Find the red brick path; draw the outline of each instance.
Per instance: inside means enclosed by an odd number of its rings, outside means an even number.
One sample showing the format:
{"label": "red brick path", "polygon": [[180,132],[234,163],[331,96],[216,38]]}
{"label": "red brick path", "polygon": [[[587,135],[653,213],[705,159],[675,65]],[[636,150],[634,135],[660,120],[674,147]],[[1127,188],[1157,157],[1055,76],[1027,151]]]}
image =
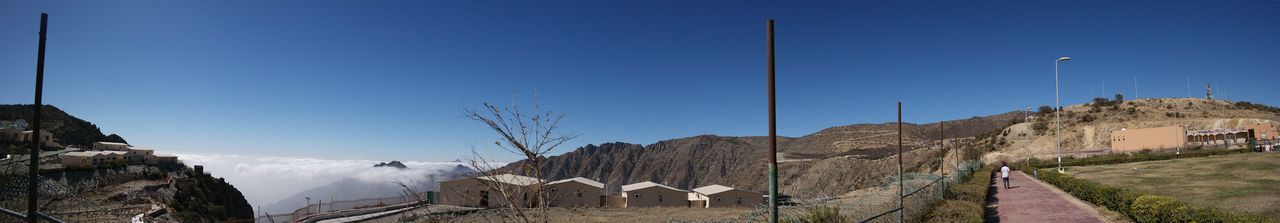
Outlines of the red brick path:
{"label": "red brick path", "polygon": [[994,202],[1000,222],[1087,222],[1091,223],[1104,222],[1104,218],[1099,215],[1095,209],[1056,188],[1039,181],[1031,179],[1029,175],[1016,171],[1011,171],[1009,186],[1013,189],[1005,189],[998,172],[993,182],[997,188],[995,196],[998,199]]}

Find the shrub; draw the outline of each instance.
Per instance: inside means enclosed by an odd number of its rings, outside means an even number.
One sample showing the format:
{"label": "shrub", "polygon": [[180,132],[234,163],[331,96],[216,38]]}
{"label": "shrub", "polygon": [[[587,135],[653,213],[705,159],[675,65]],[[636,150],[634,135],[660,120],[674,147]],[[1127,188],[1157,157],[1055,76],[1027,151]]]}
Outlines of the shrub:
{"label": "shrub", "polygon": [[978,170],[979,163],[970,163],[967,168],[963,168],[956,174],[956,184],[948,184],[946,196],[946,200],[936,206],[926,217],[928,222],[984,222],[986,200],[994,171],[991,167],[983,166]]}
{"label": "shrub", "polygon": [[1032,125],[1032,129],[1036,132],[1037,135],[1041,135],[1046,133],[1048,129],[1048,122],[1044,121],[1037,121]]}
{"label": "shrub", "polygon": [[1126,215],[1139,223],[1150,222],[1274,222],[1274,220],[1266,219],[1255,215],[1227,213],[1211,208],[1193,206],[1168,197],[1138,193],[1086,180],[1077,179],[1070,176],[1052,171],[1044,171],[1039,174],[1041,180],[1057,187],[1079,199],[1092,203]]}
{"label": "shrub", "polygon": [[839,214],[839,208],[831,206],[821,205],[807,207],[804,213],[799,216],[788,216],[779,219],[780,222],[793,223],[820,223],[831,222],[838,223],[851,222],[853,221]]}
{"label": "shrub", "polygon": [[945,200],[932,211],[929,214],[927,222],[970,222],[977,223],[984,222],[983,207],[977,203],[954,200]]}
{"label": "shrub", "polygon": [[1043,117],[1054,112],[1054,111],[1053,107],[1049,106],[1045,105],[1047,106],[1042,106],[1038,107],[1037,112],[1037,116],[1039,116]]}
{"label": "shrub", "polygon": [[1091,122],[1097,119],[1094,116],[1086,114],[1087,115],[1082,115],[1080,118],[1080,122]]}
{"label": "shrub", "polygon": [[[1146,161],[1163,160],[1179,158],[1204,157],[1207,156],[1231,154],[1250,152],[1249,150],[1240,149],[1230,150],[1215,149],[1213,150],[1201,149],[1201,147],[1192,147],[1188,150],[1184,150],[1180,155],[1170,152],[1142,152],[1134,154],[1127,154],[1119,153],[1082,158],[1064,157],[1062,163],[1063,166],[1073,166],[1104,165]],[[1036,160],[1034,167],[1039,168],[1057,167],[1057,162],[1052,160]]]}

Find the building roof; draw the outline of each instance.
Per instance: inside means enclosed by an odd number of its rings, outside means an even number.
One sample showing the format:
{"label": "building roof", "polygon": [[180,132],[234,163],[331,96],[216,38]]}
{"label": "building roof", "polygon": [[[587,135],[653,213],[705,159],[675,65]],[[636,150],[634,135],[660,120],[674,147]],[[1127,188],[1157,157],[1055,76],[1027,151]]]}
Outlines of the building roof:
{"label": "building roof", "polygon": [[511,174],[501,174],[499,175],[477,177],[476,179],[487,180],[503,183],[521,186],[526,186],[535,184],[540,181],[536,178]]}
{"label": "building roof", "polygon": [[575,178],[566,179],[555,181],[548,183],[550,185],[569,182],[577,182],[591,186],[599,188],[603,188],[604,184],[600,182],[580,177],[573,177]]}
{"label": "building roof", "polygon": [[79,151],[77,152],[68,152],[60,155],[70,156],[89,157],[90,157],[98,155],[122,155],[126,152],[116,151]]}
{"label": "building roof", "polygon": [[669,189],[669,190],[684,191],[679,189],[664,185],[656,183],[649,181],[644,182],[626,185],[621,186],[622,191],[632,191],[652,187],[659,187]]}
{"label": "building roof", "polygon": [[100,141],[98,142],[94,142],[97,143],[107,145],[119,145],[125,146],[129,145],[124,143],[110,142],[104,142]]}
{"label": "building roof", "polygon": [[731,187],[715,184],[711,185],[692,189],[693,192],[705,195],[710,195],[733,190],[736,189]]}
{"label": "building roof", "polygon": [[155,154],[152,156],[159,157],[171,157],[175,158],[177,157],[176,155],[166,154]]}
{"label": "building roof", "polygon": [[149,151],[154,151],[154,149],[139,147],[129,147],[130,150],[134,150]]}

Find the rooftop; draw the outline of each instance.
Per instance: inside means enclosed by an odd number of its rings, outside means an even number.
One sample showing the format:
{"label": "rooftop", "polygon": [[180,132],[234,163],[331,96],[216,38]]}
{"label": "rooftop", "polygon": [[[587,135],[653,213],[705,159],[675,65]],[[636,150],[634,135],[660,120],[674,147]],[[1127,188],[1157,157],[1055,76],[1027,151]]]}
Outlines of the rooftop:
{"label": "rooftop", "polygon": [[89,157],[99,155],[122,155],[127,153],[120,151],[85,151],[81,152],[68,152],[62,155],[73,156]]}
{"label": "rooftop", "polygon": [[652,187],[659,187],[679,191],[685,191],[679,189],[664,185],[656,183],[649,181],[644,182],[626,185],[621,186],[622,191],[630,191],[647,188]]}
{"label": "rooftop", "polygon": [[694,192],[705,195],[710,195],[723,192],[734,190],[735,188],[725,186],[716,184],[697,188],[691,190]]}
{"label": "rooftop", "polygon": [[536,178],[511,174],[502,174],[500,175],[487,176],[479,177],[475,178],[478,179],[487,180],[504,183],[521,186],[526,186],[538,183],[540,181]]}
{"label": "rooftop", "polygon": [[103,142],[99,141],[101,142],[95,142],[97,143],[107,145],[119,145],[125,146],[129,145],[124,143],[110,142]]}
{"label": "rooftop", "polygon": [[573,177],[575,178],[566,179],[555,181],[548,183],[550,185],[569,182],[577,182],[599,188],[603,188],[604,184],[600,182],[580,177]]}

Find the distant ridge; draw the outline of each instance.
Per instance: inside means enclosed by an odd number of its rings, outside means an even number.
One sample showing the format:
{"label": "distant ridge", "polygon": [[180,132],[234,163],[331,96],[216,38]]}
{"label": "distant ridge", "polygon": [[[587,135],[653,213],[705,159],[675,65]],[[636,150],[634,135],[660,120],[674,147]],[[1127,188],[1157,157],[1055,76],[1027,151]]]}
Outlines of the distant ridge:
{"label": "distant ridge", "polygon": [[[596,145],[590,144],[560,155],[547,157],[542,169],[550,180],[582,177],[606,183],[606,190],[617,192],[620,185],[646,181],[667,182],[669,186],[686,189],[714,184],[731,185],[754,191],[765,191],[764,159],[769,137],[759,136],[734,137],[710,135],[665,140],[649,145],[615,142]],[[859,124],[832,127],[797,138],[779,137],[779,159],[795,161],[780,163],[780,182],[784,194],[806,196],[839,195],[856,189],[879,185],[890,172],[896,172],[896,163],[892,166],[894,171],[889,171],[887,157],[896,151],[897,127],[895,123]],[[946,121],[947,138],[964,138],[998,130],[1016,120],[1021,120],[1020,113],[1011,112],[996,115]],[[938,139],[939,123],[919,124],[904,123],[904,142],[908,150],[935,145]],[[911,157],[907,162],[912,168],[927,171],[931,168],[925,158]],[[514,171],[523,160],[503,166],[499,171]]]}
{"label": "distant ridge", "polygon": [[[77,118],[52,105],[44,105],[42,108],[42,129],[54,134],[61,144],[65,146],[72,145],[86,147],[95,142],[101,141],[127,143],[122,137],[114,134],[108,135],[104,135],[96,125],[87,121]],[[34,121],[32,108],[32,104],[2,104],[0,107],[0,120],[10,120],[23,119],[29,122]]]}

